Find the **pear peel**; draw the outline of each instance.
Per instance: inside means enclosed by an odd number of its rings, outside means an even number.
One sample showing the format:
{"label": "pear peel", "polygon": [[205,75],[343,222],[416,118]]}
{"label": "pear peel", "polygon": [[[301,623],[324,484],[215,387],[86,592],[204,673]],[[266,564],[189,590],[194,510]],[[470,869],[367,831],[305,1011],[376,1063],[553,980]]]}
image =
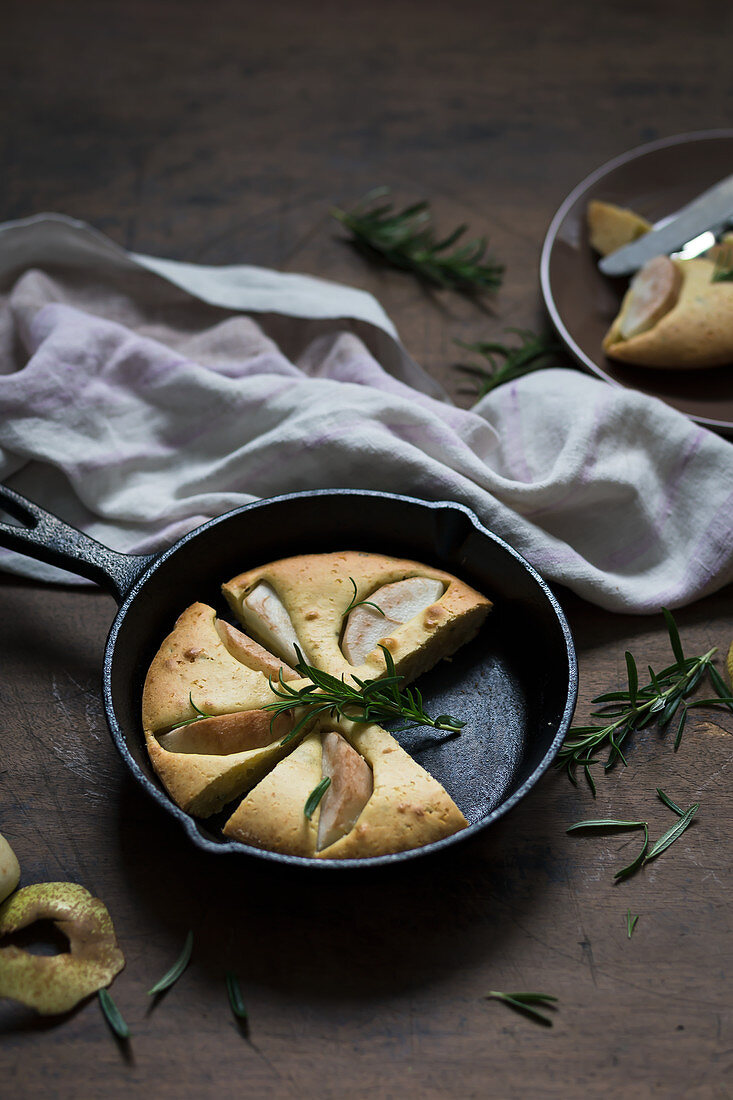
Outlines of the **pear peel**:
{"label": "pear peel", "polygon": [[14,852],[7,840],[0,833],[0,904],[16,889],[20,878],[20,867]]}
{"label": "pear peel", "polygon": [[103,903],[78,884],[65,882],[38,883],[22,888],[0,906],[0,936],[8,935],[41,920],[52,920],[69,941],[70,950],[54,956],[39,956],[13,945],[0,948],[0,996],[16,1000],[44,1015],[54,1015],[69,1011],[83,999],[109,984],[125,965],[124,957],[117,944],[111,918]]}

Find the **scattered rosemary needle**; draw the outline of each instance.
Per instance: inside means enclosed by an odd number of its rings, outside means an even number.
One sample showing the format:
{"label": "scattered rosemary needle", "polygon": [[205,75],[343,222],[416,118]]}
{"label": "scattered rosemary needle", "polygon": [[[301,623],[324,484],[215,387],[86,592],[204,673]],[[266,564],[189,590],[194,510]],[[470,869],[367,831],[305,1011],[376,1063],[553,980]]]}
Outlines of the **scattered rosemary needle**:
{"label": "scattered rosemary needle", "polygon": [[193,946],[193,931],[188,931],[182,952],[178,959],[173,965],[153,987],[148,992],[148,996],[153,996],[159,994],[173,985],[180,977],[186,968],[190,960]]}
{"label": "scattered rosemary needle", "polygon": [[[557,766],[565,769],[571,781],[577,785],[576,769],[582,767],[594,798],[595,788],[589,768],[598,763],[597,753],[609,750],[603,769],[608,770],[618,762],[627,763],[621,745],[631,734],[654,722],[664,731],[676,717],[677,725],[673,749],[678,751],[689,710],[698,707],[724,707],[733,712],[733,698],[721,675],[712,663],[717,646],[694,658],[685,656],[675,620],[667,608],[663,610],[675,662],[657,673],[648,665],[649,683],[640,686],[636,661],[630,652],[625,653],[628,685],[624,690],[607,692],[594,698],[593,703],[600,706],[591,716],[601,720],[593,725],[571,727],[558,755]],[[706,676],[709,680],[716,696],[687,701]]]}
{"label": "scattered rosemary needle", "polygon": [[381,608],[376,604],[367,600],[357,600],[358,590],[357,585],[353,578],[349,577],[349,580],[353,586],[354,594],[350,603],[344,612],[344,616],[350,613],[351,611],[360,606],[369,606],[378,612],[381,616],[385,617],[385,614]]}
{"label": "scattered rosemary needle", "polygon": [[498,1000],[523,1013],[546,1026],[553,1026],[553,1020],[533,1006],[539,1004],[545,1008],[555,1007],[558,999],[551,995],[533,992],[514,992],[510,993],[498,991],[490,991],[484,998]]}
{"label": "scattered rosemary needle", "polygon": [[298,661],[293,667],[300,677],[312,681],[304,687],[296,689],[283,680],[281,671],[276,682],[270,678],[270,688],[280,699],[261,708],[272,713],[271,724],[279,714],[299,707],[305,711],[281,742],[282,746],[295,738],[306,725],[320,715],[328,714],[334,719],[343,717],[357,724],[368,724],[379,721],[403,720],[397,730],[405,730],[424,725],[453,734],[459,733],[465,723],[446,714],[433,718],[425,713],[421,692],[416,688],[399,690],[398,684],[402,677],[397,675],[392,655],[385,646],[380,646],[385,656],[386,674],[383,678],[365,681],[353,676],[355,687],[332,675],[307,664],[301,651],[296,647]]}
{"label": "scattered rosemary needle", "polygon": [[632,915],[630,908],[628,908],[626,916],[627,938],[631,938],[636,925],[639,919],[639,915]]}
{"label": "scattered rosemary needle", "polygon": [[664,792],[661,789],[657,788],[657,795],[663,803],[680,817],[684,816],[685,812]]}
{"label": "scattered rosemary needle", "polygon": [[396,212],[391,202],[378,202],[389,194],[389,188],[381,187],[370,192],[349,212],[334,207],[331,213],[352,234],[351,243],[369,257],[411,273],[427,284],[441,288],[448,288],[468,294],[495,290],[501,285],[504,267],[487,254],[487,240],[483,237],[460,244],[459,240],[468,228],[463,224],[442,239],[434,231],[428,201],[417,202]]}
{"label": "scattered rosemary needle", "polygon": [[104,1015],[110,1027],[117,1037],[124,1040],[130,1038],[130,1031],[126,1022],[122,1016],[113,999],[106,988],[101,988],[98,992],[99,1001]]}
{"label": "scattered rosemary needle", "polygon": [[331,778],[326,776],[322,778],[315,788],[310,793],[305,803],[304,810],[304,814],[309,821],[331,783]]}
{"label": "scattered rosemary needle", "polygon": [[646,821],[636,821],[612,819],[598,819],[579,822],[572,825],[567,829],[568,833],[584,829],[605,830],[623,830],[644,829],[644,840],[641,850],[632,863],[616,872],[614,876],[617,882],[621,881],[636,872],[644,864],[649,840],[648,825]]}
{"label": "scattered rosemary needle", "polygon": [[248,1020],[248,1013],[244,1004],[238,980],[236,974],[232,971],[227,971],[226,976],[226,984],[230,1005],[233,1013],[237,1019],[246,1023]]}
{"label": "scattered rosemary needle", "polygon": [[[669,830],[656,842],[646,857],[644,863],[648,862],[654,859],[676,841],[689,826],[700,807],[700,803],[698,802],[690,806],[689,808]],[[677,812],[676,806],[674,811]]]}
{"label": "scattered rosemary needle", "polygon": [[476,384],[475,394],[478,401],[498,386],[545,367],[556,365],[560,345],[549,336],[536,334],[530,330],[509,328],[504,332],[518,336],[520,342],[514,347],[500,342],[482,341],[472,343],[456,340],[456,344],[465,349],[477,353],[485,359],[488,366],[472,364],[457,364],[455,368],[472,377]]}

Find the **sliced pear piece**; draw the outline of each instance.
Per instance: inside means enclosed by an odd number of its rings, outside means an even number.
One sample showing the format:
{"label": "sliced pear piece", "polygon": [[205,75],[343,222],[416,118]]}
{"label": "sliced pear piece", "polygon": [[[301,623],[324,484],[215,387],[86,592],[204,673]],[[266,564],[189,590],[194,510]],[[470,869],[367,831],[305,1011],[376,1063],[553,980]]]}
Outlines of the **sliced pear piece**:
{"label": "sliced pear piece", "polygon": [[351,831],[373,792],[373,777],[371,769],[362,756],[338,733],[331,731],[323,735],[322,750],[322,776],[330,778],[331,782],[320,803],[317,846],[320,851]]}
{"label": "sliced pear piece", "polygon": [[420,847],[442,839],[466,827],[468,822],[441,784],[404,751],[391,735],[376,725],[364,726],[343,722],[344,732],[357,751],[371,767],[374,789],[353,827],[339,839],[316,853],[319,859],[353,859],[373,857]]}
{"label": "sliced pear piece", "polygon": [[368,597],[370,603],[375,604],[382,613],[367,605],[356,606],[351,612],[346,622],[342,642],[342,651],[352,665],[361,665],[381,640],[388,637],[394,628],[409,621],[438,600],[443,594],[445,586],[441,581],[425,577],[411,577],[382,587]]}
{"label": "sliced pear piece", "polygon": [[294,646],[300,646],[299,640],[287,610],[272,586],[265,582],[260,582],[242,600],[241,610],[245,625],[270,649],[285,661],[295,665],[298,659]]}
{"label": "sliced pear piece", "polygon": [[51,920],[69,940],[70,950],[53,956],[37,955],[13,945],[0,948],[0,997],[10,997],[47,1016],[69,1011],[84,998],[108,985],[124,966],[124,957],[118,947],[111,918],[103,903],[77,883],[54,882],[31,885],[21,889],[0,906],[0,936],[9,935],[40,920]]}
{"label": "sliced pear piece", "polygon": [[658,256],[649,261],[640,269],[632,280],[624,302],[617,329],[618,337],[623,340],[627,340],[650,329],[676,305],[682,283],[682,276],[677,266],[666,256]]}
{"label": "sliced pear piece", "polygon": [[217,619],[215,625],[220,638],[230,655],[253,670],[261,672],[266,676],[277,679],[281,673],[284,680],[297,680],[298,676],[290,666],[276,657],[266,649],[224,620]]}
{"label": "sliced pear piece", "polygon": [[272,713],[262,710],[256,710],[203,718],[158,736],[159,744],[169,752],[176,753],[206,755],[229,755],[263,747],[282,740],[292,728],[294,720],[289,712],[280,713],[273,719]]}
{"label": "sliced pear piece", "polygon": [[20,869],[18,861],[14,852],[7,840],[0,833],[0,902],[4,901],[16,888],[20,879]]}

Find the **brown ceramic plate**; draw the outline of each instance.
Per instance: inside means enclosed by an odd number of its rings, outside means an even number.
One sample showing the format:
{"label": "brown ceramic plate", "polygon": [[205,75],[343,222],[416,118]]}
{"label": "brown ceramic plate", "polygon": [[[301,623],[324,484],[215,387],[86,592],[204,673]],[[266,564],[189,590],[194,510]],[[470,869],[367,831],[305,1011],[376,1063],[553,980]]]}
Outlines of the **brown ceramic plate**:
{"label": "brown ceramic plate", "polygon": [[543,246],[540,272],[542,295],[554,326],[570,353],[585,367],[612,384],[627,386],[657,397],[699,422],[726,434],[733,434],[733,371],[728,367],[689,371],[651,369],[616,363],[605,356],[601,341],[618,310],[628,279],[607,279],[597,268],[598,257],[590,248],[586,224],[587,203],[593,198],[628,207],[654,223],[676,212],[680,207],[733,171],[733,130],[718,130],[679,135],[641,146],[603,165],[578,185],[564,201],[552,221]]}

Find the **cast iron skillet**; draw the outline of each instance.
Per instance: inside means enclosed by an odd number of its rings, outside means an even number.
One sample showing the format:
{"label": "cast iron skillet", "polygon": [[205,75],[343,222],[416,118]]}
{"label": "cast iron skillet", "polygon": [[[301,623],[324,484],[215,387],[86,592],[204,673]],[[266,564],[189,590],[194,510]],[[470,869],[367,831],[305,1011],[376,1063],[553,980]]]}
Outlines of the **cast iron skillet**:
{"label": "cast iron skillet", "polygon": [[[179,821],[198,848],[217,853],[243,853],[284,864],[340,869],[396,863],[448,847],[489,826],[522,798],[550,765],[570,724],[577,692],[577,665],[570,631],[560,607],[545,582],[517,552],[481,525],[471,510],[453,502],[429,502],[387,493],[353,490],[326,490],[286,495],[250,504],[203,524],[160,555],[134,556],[114,552],[1,485],[0,505],[23,526],[0,521],[0,545],[87,577],[112,591],[120,604],[106,643],[103,677],[104,708],[112,737],[130,771],[146,792]],[[228,814],[204,821],[191,818],[173,803],[157,780],[147,757],[140,722],[142,685],[149,663],[180,612],[193,601],[207,602],[229,618],[219,585],[234,575],[268,561],[300,553],[357,549],[407,557],[454,573],[490,597],[495,606],[476,639],[419,681],[428,713],[455,714],[467,723],[460,737],[441,740],[431,729],[399,734],[400,741],[447,789],[469,820],[469,828],[443,840],[412,851],[363,860],[344,861],[308,859],[266,851],[222,839],[218,827]]]}

